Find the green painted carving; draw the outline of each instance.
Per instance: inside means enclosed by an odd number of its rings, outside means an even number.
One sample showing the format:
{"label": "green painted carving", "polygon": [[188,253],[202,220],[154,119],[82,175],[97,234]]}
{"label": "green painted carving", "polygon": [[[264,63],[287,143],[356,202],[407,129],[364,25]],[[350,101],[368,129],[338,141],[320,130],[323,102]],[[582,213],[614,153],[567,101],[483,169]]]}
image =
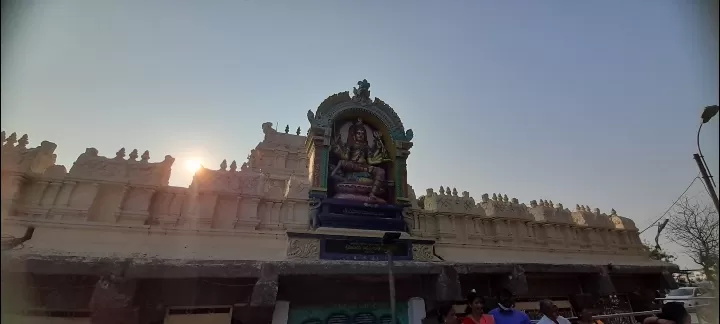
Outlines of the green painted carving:
{"label": "green painted carving", "polygon": [[[338,323],[365,323],[380,324],[387,321],[390,314],[390,306],[386,303],[379,303],[375,304],[349,305],[336,305],[324,307],[292,307],[292,303],[288,316],[287,324],[315,324]],[[403,324],[408,324],[408,307],[407,303],[399,302],[396,306],[396,311],[398,323]]]}
{"label": "green painted carving", "polygon": [[395,141],[412,141],[413,137],[414,137],[414,133],[412,129],[408,129],[408,130],[403,132],[403,130],[399,129],[392,132],[391,133],[391,138]]}
{"label": "green painted carving", "polygon": [[329,162],[329,149],[325,147],[324,146],[321,150],[321,183],[320,183],[323,188],[328,188],[328,184]]}
{"label": "green painted carving", "polygon": [[397,158],[395,164],[395,188],[396,192],[395,194],[397,198],[405,198],[404,187],[404,177],[406,170],[406,160],[403,158]]}

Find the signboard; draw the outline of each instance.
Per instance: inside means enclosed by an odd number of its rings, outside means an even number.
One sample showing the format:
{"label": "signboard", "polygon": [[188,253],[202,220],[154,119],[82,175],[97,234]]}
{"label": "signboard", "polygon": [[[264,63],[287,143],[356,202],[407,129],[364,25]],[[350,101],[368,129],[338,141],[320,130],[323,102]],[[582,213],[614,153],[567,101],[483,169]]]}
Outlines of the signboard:
{"label": "signboard", "polygon": [[[320,259],[346,260],[387,261],[387,248],[379,238],[364,238],[352,237],[330,238],[321,238],[321,248]],[[412,260],[411,247],[411,242],[402,240],[397,242],[392,246],[393,256],[394,260]]]}

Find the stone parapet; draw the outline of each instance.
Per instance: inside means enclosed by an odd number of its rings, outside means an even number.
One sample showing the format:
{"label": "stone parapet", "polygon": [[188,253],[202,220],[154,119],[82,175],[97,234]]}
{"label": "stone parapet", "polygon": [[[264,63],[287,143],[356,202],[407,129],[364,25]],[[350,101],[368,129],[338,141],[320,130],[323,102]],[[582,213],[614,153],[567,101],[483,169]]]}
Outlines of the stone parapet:
{"label": "stone parapet", "polygon": [[[311,229],[311,212],[317,203],[312,198],[315,173],[310,172],[315,163],[308,154],[308,142],[323,138],[324,119],[334,111],[320,109],[311,121],[311,137],[277,132],[269,122],[262,125],[264,140],[258,144],[244,163],[221,161],[219,169],[201,168],[188,188],[168,186],[168,180],[174,159],[168,155],[160,162],[150,162],[150,154],[146,150],[140,157],[136,149],[126,157],[125,149],[120,149],[112,158],[99,156],[96,149],[90,148],[80,155],[69,172],[62,165],[55,165],[55,144],[46,141],[36,148],[27,149],[27,136],[12,135],[3,140],[3,223],[22,232],[27,225],[41,229],[27,246],[31,253],[90,255],[106,254],[133,257],[144,254],[176,258],[207,258],[242,257],[275,260],[303,258],[315,255],[311,245],[285,239],[288,232],[320,233],[322,229]],[[494,256],[495,251],[512,251],[519,256],[527,252],[552,255],[564,254],[571,261],[582,255],[589,263],[616,256],[637,262],[647,261],[648,257],[634,223],[612,210],[609,215],[579,204],[573,211],[547,200],[531,201],[528,205],[502,194],[484,194],[479,202],[468,193],[442,186],[438,193],[429,188],[424,196],[416,197],[412,187],[407,185],[408,206],[402,211],[409,239],[435,241],[434,245],[412,247],[413,259],[436,263],[441,258],[449,262],[479,262],[481,250]],[[390,113],[386,121],[393,125],[399,143],[409,142],[412,136]],[[231,250],[219,249],[220,244],[227,244],[230,239],[249,244],[266,244],[260,249]],[[197,236],[198,245],[177,250],[171,249],[179,240]],[[138,246],[131,252],[135,242],[145,242],[150,245]],[[344,229],[342,235],[351,235],[352,230]],[[347,101],[346,93],[337,97]]]}
{"label": "stone parapet", "polygon": [[[184,278],[191,277],[214,278],[260,278],[267,275],[268,281],[272,281],[272,276],[320,275],[387,275],[387,262],[379,261],[294,260],[278,261],[232,260],[201,260],[149,259],[83,258],[67,256],[27,255],[23,256],[5,256],[3,272],[13,273],[104,275],[124,266],[126,278]],[[427,262],[399,261],[394,264],[393,272],[397,274],[416,275],[440,275],[445,271],[447,282],[452,282],[455,275],[482,274],[515,274],[512,278],[520,278],[527,273],[559,273],[594,274],[600,276],[620,274],[660,274],[679,270],[677,266],[661,262],[651,262],[644,264],[607,267],[600,265],[543,263],[481,263]],[[262,274],[270,270],[269,275]],[[448,295],[455,294],[448,291]]]}

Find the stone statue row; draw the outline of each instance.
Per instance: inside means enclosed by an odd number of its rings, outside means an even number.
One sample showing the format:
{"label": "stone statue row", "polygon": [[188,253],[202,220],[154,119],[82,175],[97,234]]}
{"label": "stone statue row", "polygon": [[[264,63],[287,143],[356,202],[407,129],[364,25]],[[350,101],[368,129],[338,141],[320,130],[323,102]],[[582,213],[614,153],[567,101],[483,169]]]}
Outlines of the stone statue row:
{"label": "stone statue row", "polygon": [[[509,198],[507,194],[493,193],[491,198],[487,193],[482,195],[482,202],[486,203],[491,201],[515,204],[519,204],[519,200],[516,198]],[[539,199],[530,201],[530,208],[543,207],[555,208],[561,210],[565,209],[562,203],[554,204],[552,200],[547,200]],[[448,187],[440,186],[439,193],[440,196],[448,196],[459,197],[457,189]],[[581,212],[587,212],[597,214],[601,213],[599,208],[592,209],[590,206],[577,204],[575,210]],[[469,193],[465,191],[461,193],[463,198],[470,198]],[[618,214],[615,209],[611,209],[610,217]],[[432,194],[433,189],[431,188],[427,190],[428,194]]]}
{"label": "stone statue row", "polygon": [[[115,159],[118,160],[124,160],[126,155],[126,151],[124,147],[119,150],[116,153]],[[137,149],[133,149],[129,155],[127,160],[132,161],[137,161],[138,156],[138,151]],[[148,162],[150,158],[149,150],[145,150],[143,154],[139,157],[141,158],[140,162]]]}
{"label": "stone statue row", "polygon": [[26,149],[29,142],[27,133],[23,135],[17,140],[17,135],[14,131],[9,137],[6,138],[6,134],[3,130],[0,135],[1,142],[4,147],[15,147],[19,149]]}

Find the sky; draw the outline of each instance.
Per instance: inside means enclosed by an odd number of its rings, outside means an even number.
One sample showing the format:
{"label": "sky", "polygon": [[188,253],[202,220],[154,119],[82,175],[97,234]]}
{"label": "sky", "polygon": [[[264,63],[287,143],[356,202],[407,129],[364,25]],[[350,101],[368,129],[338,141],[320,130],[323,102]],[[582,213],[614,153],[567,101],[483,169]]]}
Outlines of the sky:
{"label": "sky", "polygon": [[[570,207],[580,203],[609,212],[612,207],[644,228],[665,212],[699,172],[691,156],[697,151],[695,139],[703,106],[718,104],[718,44],[701,1],[529,1],[418,1],[314,1],[239,1],[141,0],[111,1],[27,1],[12,23],[12,47],[3,45],[2,94],[2,130],[29,135],[32,147],[47,139],[57,144],[57,163],[69,167],[88,146],[111,158],[119,148],[149,150],[152,161],[161,161],[168,153],[176,158],[170,185],[188,186],[193,174],[186,166],[192,159],[215,169],[223,159],[242,161],[262,138],[261,123],[269,121],[283,127],[308,129],[306,113],[334,93],[351,90],[358,80],[368,79],[372,95],[391,105],[415,135],[408,163],[408,178],[419,197],[427,188],[454,187],[479,199],[483,193],[502,193],[526,203],[534,199],[550,199]],[[700,143],[713,173],[718,176],[718,117],[704,126]],[[687,192],[688,197],[711,203],[698,180]],[[680,248],[668,243],[667,249],[678,254]],[[680,257],[681,266],[691,266],[687,258]],[[642,237],[652,241],[652,228]]]}

